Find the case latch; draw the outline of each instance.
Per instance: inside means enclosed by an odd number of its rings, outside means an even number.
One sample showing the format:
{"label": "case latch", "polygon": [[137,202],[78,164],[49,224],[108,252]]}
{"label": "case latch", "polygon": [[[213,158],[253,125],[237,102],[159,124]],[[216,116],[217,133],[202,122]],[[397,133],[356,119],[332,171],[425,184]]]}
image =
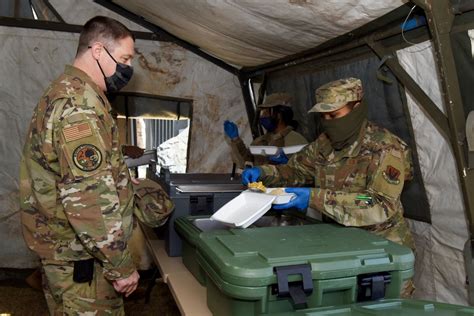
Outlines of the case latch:
{"label": "case latch", "polygon": [[358,301],[371,301],[381,299],[385,297],[386,284],[389,284],[391,281],[391,275],[388,273],[381,273],[377,274],[367,274],[358,276]]}
{"label": "case latch", "polygon": [[[278,297],[291,297],[295,308],[307,308],[307,296],[313,292],[313,282],[311,272],[311,264],[301,264],[299,265],[283,266],[275,267],[274,270],[277,276],[278,287],[276,293]],[[290,275],[298,275],[298,274],[302,276],[302,281],[292,282],[291,283],[287,280]]]}

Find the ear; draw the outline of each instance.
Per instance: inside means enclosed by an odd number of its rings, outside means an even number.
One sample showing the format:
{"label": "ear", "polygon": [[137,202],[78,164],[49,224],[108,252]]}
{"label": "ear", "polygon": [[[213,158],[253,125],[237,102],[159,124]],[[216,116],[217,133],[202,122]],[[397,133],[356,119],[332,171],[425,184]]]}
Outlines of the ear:
{"label": "ear", "polygon": [[91,51],[93,58],[97,60],[99,59],[103,49],[103,45],[99,42],[95,42],[90,45],[91,49]]}

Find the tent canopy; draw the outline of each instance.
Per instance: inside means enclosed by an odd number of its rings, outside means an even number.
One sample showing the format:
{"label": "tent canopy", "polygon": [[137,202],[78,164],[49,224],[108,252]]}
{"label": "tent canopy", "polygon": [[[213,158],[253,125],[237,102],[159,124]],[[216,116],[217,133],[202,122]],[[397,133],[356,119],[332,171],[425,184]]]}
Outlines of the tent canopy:
{"label": "tent canopy", "polygon": [[230,1],[204,0],[158,1],[138,0],[134,1],[114,0],[112,2],[156,25],[170,33],[198,47],[205,52],[239,68],[257,66],[291,55],[305,51],[362,26],[392,11],[407,2],[402,0],[387,0],[383,1],[363,0],[358,1],[344,0],[290,0]]}

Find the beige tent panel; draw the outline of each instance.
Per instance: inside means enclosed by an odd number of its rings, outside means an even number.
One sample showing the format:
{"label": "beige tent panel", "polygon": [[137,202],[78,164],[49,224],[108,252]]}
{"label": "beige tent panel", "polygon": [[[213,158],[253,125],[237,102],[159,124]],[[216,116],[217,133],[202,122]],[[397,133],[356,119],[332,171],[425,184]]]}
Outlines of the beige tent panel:
{"label": "beige tent panel", "polygon": [[399,0],[386,0],[382,1],[366,0],[355,1],[349,0],[246,0],[239,1],[213,0],[163,0],[159,1],[141,0],[114,0],[115,3],[140,16],[178,37],[199,47],[204,51],[228,63],[239,66],[257,66],[314,47],[332,38],[342,35],[363,25],[403,5],[407,1]]}

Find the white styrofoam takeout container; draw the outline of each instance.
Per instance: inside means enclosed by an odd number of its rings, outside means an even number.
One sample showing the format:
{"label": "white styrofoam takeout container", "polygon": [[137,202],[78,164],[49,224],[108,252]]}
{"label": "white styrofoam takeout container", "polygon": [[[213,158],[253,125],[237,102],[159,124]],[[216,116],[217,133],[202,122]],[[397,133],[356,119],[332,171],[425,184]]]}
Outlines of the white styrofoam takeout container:
{"label": "white styrofoam takeout container", "polygon": [[292,198],[296,196],[295,195],[294,193],[289,193],[283,192],[282,194],[274,195],[270,193],[275,190],[282,189],[284,190],[284,188],[267,188],[266,190],[266,194],[276,196],[276,198],[273,202],[273,204],[285,204],[291,201]]}
{"label": "white styrofoam takeout container", "polygon": [[271,146],[249,146],[249,147],[251,154],[256,155],[275,155],[281,150],[287,155],[296,153],[303,149],[306,145],[307,144],[302,144],[304,145],[296,145],[283,147]]}
{"label": "white styrofoam takeout container", "polygon": [[266,193],[248,190],[244,191],[238,196],[227,203],[211,216],[212,219],[233,227],[246,228],[251,225],[266,213],[270,209],[272,204],[284,204],[289,202],[296,195],[292,193],[285,193],[278,195],[268,194],[272,191],[279,188],[267,188]]}
{"label": "white styrofoam takeout container", "polygon": [[243,192],[235,198],[230,201],[223,206],[215,213],[211,217],[211,219],[215,220],[234,227],[246,228],[252,224],[262,216],[270,209],[273,202],[276,198],[276,196],[267,194],[254,192],[248,190]]}
{"label": "white styrofoam takeout container", "polygon": [[306,145],[307,144],[302,144],[304,145],[297,145],[282,147],[283,152],[287,155],[289,154],[293,154],[298,152],[302,150]]}
{"label": "white styrofoam takeout container", "polygon": [[249,146],[249,147],[251,154],[256,155],[273,155],[277,154],[279,147],[275,146]]}

